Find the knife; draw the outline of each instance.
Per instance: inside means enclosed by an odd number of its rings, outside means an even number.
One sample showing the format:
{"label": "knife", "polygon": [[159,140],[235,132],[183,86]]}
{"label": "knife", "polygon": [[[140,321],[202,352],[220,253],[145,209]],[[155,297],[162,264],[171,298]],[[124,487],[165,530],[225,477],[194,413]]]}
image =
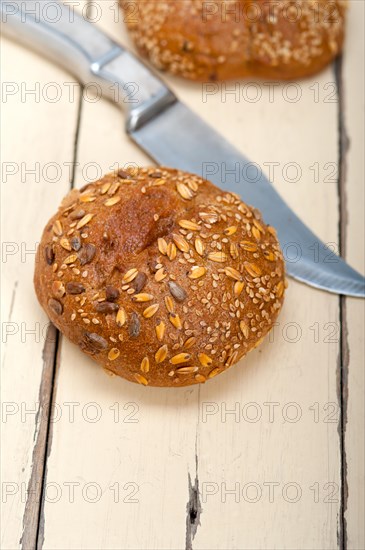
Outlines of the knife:
{"label": "knife", "polygon": [[[296,279],[312,286],[335,293],[357,297],[365,297],[365,278],[331,250],[301,221],[280,196],[263,173],[258,174],[256,166],[196,114],[181,102],[156,75],[132,54],[123,48],[67,5],[60,2],[43,2],[35,0],[1,0],[1,15],[4,34],[45,56],[71,73],[84,85],[93,82],[98,84],[104,96],[120,105],[126,112],[126,131],[134,142],[158,163],[198,174],[209,179],[218,186],[239,194],[245,202],[261,210],[265,221],[276,228],[286,262],[287,273]],[[222,167],[226,174],[236,174],[236,178],[228,184],[222,183],[221,172]]]}

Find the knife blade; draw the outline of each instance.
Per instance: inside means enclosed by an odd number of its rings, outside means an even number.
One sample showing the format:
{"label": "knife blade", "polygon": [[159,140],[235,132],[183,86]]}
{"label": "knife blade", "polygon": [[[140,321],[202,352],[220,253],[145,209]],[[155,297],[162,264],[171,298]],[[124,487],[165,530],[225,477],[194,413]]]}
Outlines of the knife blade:
{"label": "knife blade", "polygon": [[[36,0],[1,0],[2,21],[5,34],[46,56],[72,73],[83,83],[95,82],[99,84],[105,96],[126,108],[126,130],[134,142],[158,163],[189,171],[205,177],[223,189],[237,193],[247,203],[261,210],[265,221],[276,228],[286,262],[287,273],[296,279],[314,287],[335,293],[357,297],[365,297],[365,278],[331,250],[307,227],[289,207],[262,172],[258,176],[256,167],[246,157],[196,114],[176,98],[158,77],[134,56],[109,38],[94,25],[72,11],[69,6],[55,2],[58,13],[56,19],[42,9],[42,3]],[[234,178],[222,178],[222,170],[227,174],[233,174]],[[116,84],[120,93],[115,95]]]}
{"label": "knife blade", "polygon": [[[136,130],[129,132],[133,140],[149,154],[157,163],[166,164],[204,176],[220,187],[236,193],[242,197],[244,201],[256,207],[263,213],[265,222],[276,228],[278,236],[286,261],[287,273],[293,277],[312,286],[340,294],[356,296],[364,296],[364,277],[353,269],[330,249],[298,218],[276,191],[273,186],[262,172],[257,173],[256,167],[210,126],[183,104],[177,102]],[[222,169],[231,179],[222,184]]]}

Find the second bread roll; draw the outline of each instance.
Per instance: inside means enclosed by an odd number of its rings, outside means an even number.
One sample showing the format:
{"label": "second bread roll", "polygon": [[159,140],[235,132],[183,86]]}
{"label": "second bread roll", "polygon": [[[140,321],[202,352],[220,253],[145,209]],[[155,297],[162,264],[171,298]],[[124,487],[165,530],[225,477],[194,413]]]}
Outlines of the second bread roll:
{"label": "second bread roll", "polygon": [[297,79],[316,73],[324,67],[341,51],[344,35],[345,16],[347,0],[232,0],[228,1],[180,0],[138,0],[134,1],[120,0],[124,10],[126,23],[140,53],[151,61],[158,68],[193,80],[208,81],[254,77],[274,79]]}

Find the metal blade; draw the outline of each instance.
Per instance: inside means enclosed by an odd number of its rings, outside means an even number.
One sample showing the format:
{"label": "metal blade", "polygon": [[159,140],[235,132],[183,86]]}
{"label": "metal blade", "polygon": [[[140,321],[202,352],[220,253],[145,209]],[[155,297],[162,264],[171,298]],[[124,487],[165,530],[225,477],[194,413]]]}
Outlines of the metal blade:
{"label": "metal blade", "polygon": [[329,248],[300,220],[279,195],[263,173],[259,171],[256,165],[247,159],[203,120],[180,102],[176,102],[140,128],[130,133],[131,138],[153,158],[157,163],[192,172],[205,177],[222,188],[239,194],[245,202],[261,210],[265,222],[275,227],[286,261],[287,273],[295,278],[312,286],[332,292],[365,298],[365,278],[353,269]]}

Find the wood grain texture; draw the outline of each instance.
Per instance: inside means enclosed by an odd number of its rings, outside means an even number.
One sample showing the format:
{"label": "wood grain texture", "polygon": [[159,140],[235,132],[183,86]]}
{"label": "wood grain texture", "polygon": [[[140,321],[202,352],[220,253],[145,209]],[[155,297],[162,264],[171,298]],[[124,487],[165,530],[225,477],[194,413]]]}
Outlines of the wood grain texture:
{"label": "wood grain texture", "polygon": [[[103,413],[100,421],[90,425],[82,416],[71,425],[55,424],[47,480],[56,480],[61,487],[65,481],[80,480],[84,486],[92,480],[104,489],[102,498],[93,506],[79,494],[77,518],[71,514],[72,507],[65,499],[58,505],[45,503],[45,547],[58,548],[65,547],[90,548],[92,544],[107,548],[255,548],[270,547],[334,548],[337,543],[338,496],[327,504],[328,483],[333,483],[334,493],[340,488],[340,464],[337,422],[323,422],[323,408],[329,402],[336,403],[336,363],[339,350],[338,341],[323,345],[325,324],[338,322],[338,298],[291,282],[286,305],[273,339],[224,376],[198,389],[146,392],[120,380],[109,379],[68,343],[63,342],[56,400],[74,399],[84,404],[95,400]],[[338,221],[336,179],[322,186],[315,183],[310,167],[317,161],[321,168],[327,162],[337,162],[337,129],[336,104],[314,103],[310,82],[302,85],[299,103],[288,103],[286,94],[294,91],[280,86],[275,92],[274,103],[270,103],[270,88],[261,85],[262,98],[258,102],[223,100],[219,93],[203,103],[201,88],[169,77],[169,83],[188,104],[267,170],[263,163],[278,163],[274,184],[326,242],[336,242]],[[146,163],[145,158],[121,131],[123,117],[116,107],[103,102],[83,104],[78,153],[80,168],[97,159],[104,171],[124,162]],[[128,401],[136,404],[141,414],[138,423],[117,425],[107,418],[114,400],[122,405]],[[120,480],[138,485],[138,504],[114,506],[110,486]],[[120,25],[114,24],[109,3],[102,2],[103,15],[98,24],[114,36],[120,37]],[[303,171],[299,182],[284,181],[283,174],[292,167]],[[334,84],[332,73],[329,69],[318,81],[321,91],[327,83]],[[58,521],[61,509],[68,528],[60,533]],[[321,342],[315,342],[312,327],[317,322]],[[247,419],[260,410],[263,418],[254,423]],[[238,418],[231,414],[222,418],[225,408],[238,410]],[[289,342],[297,329],[303,333],[297,342]],[[318,402],[320,421],[314,421],[314,404]],[[263,492],[257,503],[248,502],[254,498],[255,489]],[[321,120],[320,129],[313,141],[313,127]],[[126,437],[128,446],[123,453],[119,441]],[[240,496],[226,495],[222,493],[237,488]],[[78,186],[85,182],[79,169],[76,177]],[[115,530],[114,515],[119,507],[119,525]],[[268,417],[270,406],[274,409],[272,423]],[[312,147],[297,146],[309,139]],[[303,526],[298,532],[290,527],[298,523]],[[297,300],[307,305],[298,311]],[[120,454],[123,458],[122,466],[114,456]],[[290,422],[291,415],[298,416],[298,422]],[[84,522],[92,517],[92,528]],[[93,460],[84,462],[94,451]],[[277,142],[285,144],[278,152]],[[75,444],[80,449],[75,458]],[[270,484],[275,495],[269,495]]]}
{"label": "wood grain texture", "polygon": [[[22,424],[14,413],[3,426],[3,436],[10,452],[2,468],[7,480],[26,484],[41,477],[40,502],[10,496],[3,510],[3,548],[19,548],[24,510],[29,521],[22,547],[52,549],[241,549],[360,549],[365,546],[362,526],[363,494],[359,488],[363,479],[363,399],[363,301],[347,300],[343,311],[339,298],[290,280],[285,305],[273,332],[263,345],[225,374],[201,387],[173,389],[144,388],[109,376],[65,339],[60,340],[57,360],[50,342],[45,364],[42,360],[43,343],[9,337],[3,350],[3,401],[35,403],[45,388],[53,401],[52,418],[45,411],[40,423],[30,414]],[[359,197],[363,193],[361,168],[363,138],[359,115],[363,94],[358,83],[358,49],[360,45],[362,3],[354,2],[342,72],[345,89],[344,104],[339,106],[333,67],[312,79],[288,85],[240,82],[219,86],[214,95],[206,95],[205,87],[166,76],[166,80],[178,96],[263,168],[292,207],[325,242],[339,244],[339,227],[345,227],[338,208],[339,110],[344,108],[346,127],[351,143],[346,159],[346,178],[342,183],[347,199],[346,254],[353,266],[364,272],[359,236],[363,236],[363,207]],[[5,159],[55,161],[75,160],[74,183],[77,187],[124,163],[146,164],[150,160],[123,134],[124,114],[115,106],[101,99],[96,100],[84,90],[81,101],[33,104],[14,100],[5,104],[7,146]],[[15,191],[17,198],[4,222],[9,240],[37,239],[44,224],[69,186],[68,176],[56,185],[22,185],[14,176],[2,190],[9,205]],[[43,318],[32,291],[32,264],[9,256],[6,279],[8,288],[3,305],[6,319],[31,323]],[[4,42],[8,49],[7,80],[34,80],[62,82],[73,79],[22,49]],[[130,46],[115,1],[92,2],[88,15],[119,42]],[[348,393],[338,393],[346,331],[349,354],[347,383]],[[57,366],[53,395],[50,380]],[[348,497],[341,483],[348,482]],[[342,454],[346,453],[347,472]]]}
{"label": "wood grain texture", "polygon": [[[39,500],[41,490],[52,380],[55,333],[38,304],[33,291],[33,274],[35,250],[44,222],[43,213],[55,208],[68,188],[69,163],[72,163],[77,104],[69,102],[64,83],[72,81],[70,76],[19,46],[4,39],[2,43],[2,72],[3,80],[2,115],[2,283],[2,367],[1,374],[2,410],[2,448],[7,451],[2,457],[2,548],[17,548],[23,541],[26,548],[32,548],[37,528]],[[59,101],[52,102],[52,89],[46,87],[52,82],[57,83],[63,91]],[[5,85],[10,94],[4,96]]]}

